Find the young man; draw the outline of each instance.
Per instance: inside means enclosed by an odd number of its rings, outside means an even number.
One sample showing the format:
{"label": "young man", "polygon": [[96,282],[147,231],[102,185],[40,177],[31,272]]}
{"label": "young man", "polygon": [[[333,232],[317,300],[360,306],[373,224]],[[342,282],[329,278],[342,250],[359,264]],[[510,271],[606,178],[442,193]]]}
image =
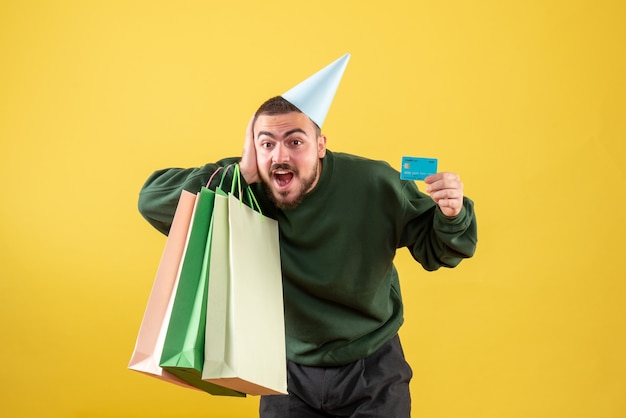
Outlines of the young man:
{"label": "young man", "polygon": [[455,173],[438,173],[425,179],[427,195],[419,191],[414,182],[401,180],[398,172],[386,163],[329,151],[318,124],[290,102],[279,96],[269,100],[259,108],[247,129],[242,158],[231,158],[197,168],[160,170],[151,175],[140,193],[139,208],[144,217],[161,232],[167,233],[182,189],[197,193],[217,168],[239,161],[243,178],[252,188],[264,213],[279,223],[285,311],[289,394],[261,397],[260,417],[410,417],[409,382],[413,374],[404,357],[397,333],[403,321],[403,308],[398,275],[393,263],[396,250],[405,246],[427,271],[456,266],[462,259],[473,256],[477,240],[476,222],[472,202],[463,195],[463,184]]}

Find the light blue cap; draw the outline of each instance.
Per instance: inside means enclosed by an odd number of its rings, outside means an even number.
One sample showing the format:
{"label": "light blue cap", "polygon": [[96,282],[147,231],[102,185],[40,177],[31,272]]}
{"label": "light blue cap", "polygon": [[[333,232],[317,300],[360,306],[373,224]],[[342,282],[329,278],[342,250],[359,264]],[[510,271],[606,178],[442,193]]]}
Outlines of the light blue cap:
{"label": "light blue cap", "polygon": [[321,128],[324,122],[329,109],[350,57],[349,52],[308,78],[285,93],[280,95],[285,99],[297,107]]}

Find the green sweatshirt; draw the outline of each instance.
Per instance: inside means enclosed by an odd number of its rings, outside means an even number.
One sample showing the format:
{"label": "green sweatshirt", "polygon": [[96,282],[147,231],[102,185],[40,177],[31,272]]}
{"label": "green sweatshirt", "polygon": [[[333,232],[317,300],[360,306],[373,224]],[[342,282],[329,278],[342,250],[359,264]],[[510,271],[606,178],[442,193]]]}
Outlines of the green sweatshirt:
{"label": "green sweatshirt", "polygon": [[[397,333],[403,321],[403,308],[398,275],[393,261],[397,248],[407,247],[415,259],[427,270],[456,266],[462,259],[473,256],[477,241],[477,230],[472,201],[464,197],[464,208],[458,216],[449,218],[442,213],[429,196],[420,192],[413,181],[400,180],[399,172],[386,163],[327,150],[319,182],[296,209],[283,211],[274,207],[259,183],[251,186],[265,214],[278,220],[279,226],[285,309],[287,357],[298,364],[315,366],[334,366],[343,365],[370,355]],[[155,172],[142,188],[139,198],[139,210],[150,223],[163,233],[167,233],[182,189],[195,192],[205,185],[216,168],[239,161],[234,158],[192,169],[168,169]],[[224,183],[230,185],[230,172]]]}

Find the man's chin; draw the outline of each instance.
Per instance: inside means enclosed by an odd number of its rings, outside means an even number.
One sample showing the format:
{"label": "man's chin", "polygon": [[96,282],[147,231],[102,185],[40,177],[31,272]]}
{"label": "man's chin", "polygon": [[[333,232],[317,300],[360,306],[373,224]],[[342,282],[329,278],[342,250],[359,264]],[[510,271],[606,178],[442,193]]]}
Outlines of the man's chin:
{"label": "man's chin", "polygon": [[285,210],[294,209],[301,203],[302,199],[301,197],[294,198],[291,196],[293,193],[286,194],[282,193],[274,193],[273,198],[275,205],[280,209]]}
{"label": "man's chin", "polygon": [[296,195],[294,191],[286,192],[279,192],[275,190],[270,190],[272,191],[266,189],[267,193],[276,207],[282,210],[287,210],[294,209],[301,203],[303,199],[303,195]]}
{"label": "man's chin", "polygon": [[294,209],[302,203],[306,194],[305,190],[311,187],[306,185],[308,183],[302,184],[303,187],[300,191],[296,188],[292,187],[288,190],[280,190],[271,186],[266,182],[262,182],[267,195],[272,201],[276,207],[282,210],[287,210]]}

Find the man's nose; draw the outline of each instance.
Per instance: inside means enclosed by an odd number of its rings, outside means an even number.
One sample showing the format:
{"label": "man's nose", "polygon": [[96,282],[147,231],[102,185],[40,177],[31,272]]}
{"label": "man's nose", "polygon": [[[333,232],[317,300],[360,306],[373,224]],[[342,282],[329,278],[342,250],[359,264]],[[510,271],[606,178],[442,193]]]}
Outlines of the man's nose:
{"label": "man's nose", "polygon": [[274,162],[275,163],[281,163],[288,162],[289,160],[289,151],[285,146],[281,144],[277,144],[275,148],[273,156]]}

